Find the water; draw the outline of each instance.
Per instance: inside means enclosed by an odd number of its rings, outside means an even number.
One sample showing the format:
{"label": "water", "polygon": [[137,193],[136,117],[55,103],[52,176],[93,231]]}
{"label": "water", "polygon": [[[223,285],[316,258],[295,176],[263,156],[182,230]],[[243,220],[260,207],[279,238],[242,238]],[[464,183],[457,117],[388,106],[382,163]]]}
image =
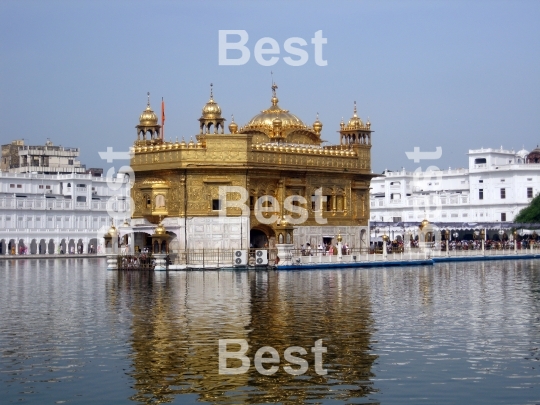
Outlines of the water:
{"label": "water", "polygon": [[[130,404],[189,403],[238,404],[242,403],[325,404],[352,403],[409,404],[540,404],[540,260],[440,264],[428,267],[274,272],[179,272],[163,273],[107,272],[102,259],[0,261],[0,403]],[[251,366],[246,374],[226,375],[218,373],[218,339],[246,339]],[[281,357],[279,372],[271,376],[260,375],[253,366],[254,353],[262,346],[273,346]],[[307,350],[308,372],[297,377],[285,373],[283,353],[288,346],[301,346]],[[310,347],[320,338],[328,349],[322,360],[328,375],[317,375]],[[229,364],[232,368],[240,365],[240,360]]]}

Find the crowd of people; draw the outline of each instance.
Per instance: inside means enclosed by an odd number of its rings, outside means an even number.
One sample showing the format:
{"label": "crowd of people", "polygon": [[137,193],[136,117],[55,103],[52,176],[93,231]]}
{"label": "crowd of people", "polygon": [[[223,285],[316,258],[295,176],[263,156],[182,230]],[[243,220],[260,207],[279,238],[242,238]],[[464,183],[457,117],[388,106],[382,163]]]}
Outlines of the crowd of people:
{"label": "crowd of people", "polygon": [[[330,243],[324,244],[319,244],[316,248],[312,249],[310,242],[305,244],[306,245],[302,244],[300,249],[302,256],[309,256],[320,255],[324,256],[329,255],[338,255],[338,247]],[[352,252],[347,243],[343,243],[341,248],[342,250],[342,255],[348,255]]]}

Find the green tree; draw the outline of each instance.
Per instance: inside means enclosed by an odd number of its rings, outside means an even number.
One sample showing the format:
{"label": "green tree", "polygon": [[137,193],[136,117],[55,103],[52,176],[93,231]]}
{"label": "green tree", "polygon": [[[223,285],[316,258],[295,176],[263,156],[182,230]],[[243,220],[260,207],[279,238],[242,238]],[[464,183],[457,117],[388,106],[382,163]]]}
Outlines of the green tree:
{"label": "green tree", "polygon": [[535,197],[534,197],[529,206],[521,210],[515,218],[513,222],[522,223],[540,223],[540,193]]}

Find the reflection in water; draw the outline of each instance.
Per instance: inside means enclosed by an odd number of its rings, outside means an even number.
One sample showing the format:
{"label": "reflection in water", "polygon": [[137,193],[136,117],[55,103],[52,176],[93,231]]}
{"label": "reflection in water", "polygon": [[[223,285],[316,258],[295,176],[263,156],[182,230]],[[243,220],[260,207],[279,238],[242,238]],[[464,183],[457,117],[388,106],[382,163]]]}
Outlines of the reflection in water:
{"label": "reflection in water", "polygon": [[[370,353],[370,341],[373,330],[367,272],[341,271],[319,272],[185,272],[165,274],[117,272],[107,276],[109,306],[128,306],[132,312],[132,353],[133,366],[130,374],[135,380],[136,393],[131,399],[138,402],[151,403],[172,401],[177,394],[196,393],[201,400],[217,403],[249,403],[272,402],[302,403],[311,399],[344,399],[364,396],[373,391],[371,367],[376,357]],[[251,349],[246,353],[252,362],[248,373],[237,375],[219,375],[218,370],[218,339],[246,339]],[[280,370],[272,376],[259,375],[253,365],[253,355],[262,346],[273,346],[281,356]],[[283,352],[290,346],[303,346],[309,353],[304,357],[309,363],[308,373],[297,377],[285,373],[282,367],[287,364],[283,358]],[[322,356],[328,375],[317,375],[314,366],[314,356],[310,351],[316,339],[321,339],[328,352]]]}
{"label": "reflection in water", "polygon": [[[67,403],[74,404],[121,403],[200,402],[222,404],[257,403],[333,403],[436,404],[472,403],[476,404],[540,404],[540,260],[437,264],[429,267],[362,269],[344,269],[336,271],[268,272],[187,272],[167,273],[106,272],[104,259],[41,260],[0,260],[0,396],[2,403]],[[250,344],[250,359],[261,346],[270,345],[279,351],[284,367],[283,350],[293,344],[309,350],[319,338],[329,350],[323,357],[327,375],[315,374],[312,352],[305,356],[310,366],[306,375],[293,377],[281,369],[273,376],[260,376],[253,367],[244,375],[218,375],[218,339],[244,339]]]}

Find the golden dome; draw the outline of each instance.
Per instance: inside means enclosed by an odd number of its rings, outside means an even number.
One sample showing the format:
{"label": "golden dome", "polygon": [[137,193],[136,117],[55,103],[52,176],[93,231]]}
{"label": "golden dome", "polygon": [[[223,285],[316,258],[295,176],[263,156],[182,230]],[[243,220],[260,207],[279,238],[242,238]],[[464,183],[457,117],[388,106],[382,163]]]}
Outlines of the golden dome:
{"label": "golden dome", "polygon": [[150,101],[149,97],[150,93],[147,93],[148,97],[147,107],[146,108],[142,113],[139,119],[141,127],[142,126],[154,126],[158,124],[158,118],[154,111],[151,109],[150,105]]}
{"label": "golden dome", "polygon": [[358,117],[357,113],[356,100],[354,103],[354,111],[353,116],[349,121],[347,126],[351,128],[358,128],[363,126],[362,120]]}
{"label": "golden dome", "polygon": [[116,236],[118,232],[116,226],[115,228],[114,224],[111,224],[111,226],[107,232],[107,235],[105,236],[114,237]]}
{"label": "golden dome", "polygon": [[154,235],[159,236],[166,235],[166,230],[161,221],[156,228],[154,234]]}
{"label": "golden dome", "polygon": [[419,227],[422,230],[423,229],[430,224],[428,220],[426,219],[424,219],[421,223]]}
{"label": "golden dome", "polygon": [[305,124],[298,117],[286,110],[281,109],[279,106],[277,97],[272,97],[272,106],[253,117],[245,126],[243,130],[272,130],[274,124],[274,120],[278,119],[278,123],[280,120],[284,129],[291,129],[295,128],[302,129],[306,128]]}
{"label": "golden dome", "polygon": [[234,122],[234,116],[232,116],[232,120],[228,127],[231,134],[236,134],[238,129],[238,125]]}
{"label": "golden dome", "polygon": [[213,84],[211,84],[211,90],[210,99],[205,105],[202,110],[202,118],[207,119],[221,118],[221,109],[219,105],[214,101],[213,96],[213,92],[212,88]]}
{"label": "golden dome", "polygon": [[317,113],[316,121],[314,122],[313,127],[314,130],[319,136],[323,126],[321,122],[319,120],[319,114]]}

